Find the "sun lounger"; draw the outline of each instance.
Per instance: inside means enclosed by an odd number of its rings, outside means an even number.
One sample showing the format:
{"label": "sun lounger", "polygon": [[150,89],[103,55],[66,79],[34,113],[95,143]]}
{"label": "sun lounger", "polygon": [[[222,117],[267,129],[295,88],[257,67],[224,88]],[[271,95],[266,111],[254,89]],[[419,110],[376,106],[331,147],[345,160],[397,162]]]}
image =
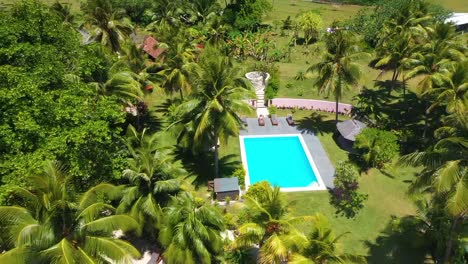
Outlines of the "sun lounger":
{"label": "sun lounger", "polygon": [[295,124],[295,123],[293,119],[292,115],[288,115],[286,118],[287,123],[291,126],[294,126]]}
{"label": "sun lounger", "polygon": [[271,122],[273,126],[277,126],[278,124],[278,120],[276,114],[272,114],[270,120],[271,118]]}
{"label": "sun lounger", "polygon": [[247,117],[246,116],[242,116],[241,119],[242,123],[246,128],[248,126],[247,119]]}
{"label": "sun lounger", "polygon": [[258,119],[258,122],[259,126],[265,126],[264,116],[262,115],[260,115]]}

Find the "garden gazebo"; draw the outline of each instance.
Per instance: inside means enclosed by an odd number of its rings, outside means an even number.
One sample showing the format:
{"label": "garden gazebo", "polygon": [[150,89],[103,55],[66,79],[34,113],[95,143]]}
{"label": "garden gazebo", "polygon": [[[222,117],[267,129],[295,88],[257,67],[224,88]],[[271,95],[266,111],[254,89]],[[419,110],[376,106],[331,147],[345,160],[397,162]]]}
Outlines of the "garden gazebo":
{"label": "garden gazebo", "polygon": [[352,146],[355,140],[355,138],[363,129],[367,127],[367,125],[357,120],[351,119],[352,120],[348,120],[341,122],[337,123],[337,129],[340,134],[340,136],[337,141],[340,146],[347,150],[353,149],[352,148]]}

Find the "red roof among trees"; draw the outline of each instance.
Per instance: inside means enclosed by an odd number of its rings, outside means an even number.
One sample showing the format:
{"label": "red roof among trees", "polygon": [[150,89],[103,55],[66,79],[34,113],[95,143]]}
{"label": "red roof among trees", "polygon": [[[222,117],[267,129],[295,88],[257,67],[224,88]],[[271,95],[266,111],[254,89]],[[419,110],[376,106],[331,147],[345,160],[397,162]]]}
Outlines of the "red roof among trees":
{"label": "red roof among trees", "polygon": [[154,38],[150,36],[146,36],[144,40],[142,45],[142,49],[153,58],[155,59],[159,57],[165,50],[165,48],[158,47],[159,42]]}

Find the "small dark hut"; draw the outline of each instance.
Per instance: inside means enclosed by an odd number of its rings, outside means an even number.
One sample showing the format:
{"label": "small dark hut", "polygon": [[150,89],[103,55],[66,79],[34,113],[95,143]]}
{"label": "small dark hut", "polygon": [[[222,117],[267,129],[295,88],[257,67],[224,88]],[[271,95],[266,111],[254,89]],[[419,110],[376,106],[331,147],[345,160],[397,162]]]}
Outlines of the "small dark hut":
{"label": "small dark hut", "polygon": [[338,144],[344,149],[349,150],[351,150],[356,137],[363,129],[367,127],[365,124],[357,120],[351,119],[352,120],[348,120],[341,122],[340,122],[336,125],[337,129],[340,134],[340,135],[337,140]]}
{"label": "small dark hut", "polygon": [[239,190],[240,192],[238,179],[237,177],[233,177],[231,178],[215,178],[214,181],[214,186],[215,198],[220,201],[225,201],[226,197],[230,197],[231,201],[239,197]]}

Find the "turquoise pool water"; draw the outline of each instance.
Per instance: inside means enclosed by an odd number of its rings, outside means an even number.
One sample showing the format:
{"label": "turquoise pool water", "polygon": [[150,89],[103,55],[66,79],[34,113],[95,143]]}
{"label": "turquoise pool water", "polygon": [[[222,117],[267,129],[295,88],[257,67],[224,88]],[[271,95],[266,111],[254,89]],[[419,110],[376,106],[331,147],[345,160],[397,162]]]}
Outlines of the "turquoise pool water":
{"label": "turquoise pool water", "polygon": [[270,182],[270,184],[284,188],[301,187],[307,187],[318,180],[307,157],[304,149],[300,141],[299,136],[282,136],[280,137],[244,137],[243,141],[249,176],[250,180],[250,184],[265,180]]}

